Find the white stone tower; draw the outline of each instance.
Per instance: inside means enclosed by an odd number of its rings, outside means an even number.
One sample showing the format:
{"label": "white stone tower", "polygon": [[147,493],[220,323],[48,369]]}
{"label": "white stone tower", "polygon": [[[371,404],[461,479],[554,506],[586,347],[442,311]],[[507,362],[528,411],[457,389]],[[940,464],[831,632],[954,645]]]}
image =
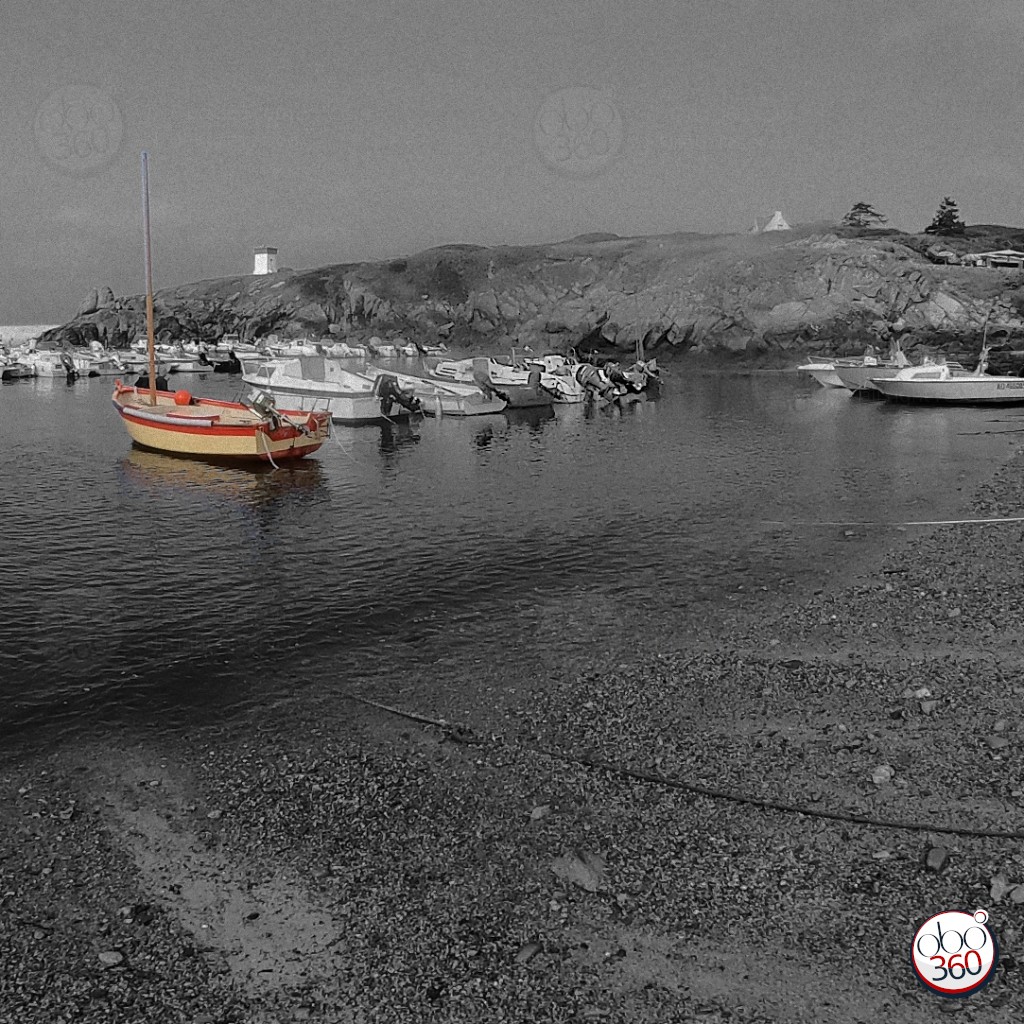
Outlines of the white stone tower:
{"label": "white stone tower", "polygon": [[272,274],[277,272],[277,259],[278,249],[274,247],[264,247],[255,249],[253,275],[259,275]]}

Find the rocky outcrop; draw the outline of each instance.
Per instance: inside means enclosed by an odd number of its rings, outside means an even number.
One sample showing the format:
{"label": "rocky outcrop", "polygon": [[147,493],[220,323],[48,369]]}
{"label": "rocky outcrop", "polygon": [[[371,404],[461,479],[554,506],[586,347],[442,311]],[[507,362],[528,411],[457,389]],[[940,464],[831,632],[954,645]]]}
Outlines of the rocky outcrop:
{"label": "rocky outcrop", "polygon": [[[516,345],[539,349],[630,350],[641,340],[649,353],[727,354],[768,358],[796,351],[844,352],[900,337],[909,350],[918,344],[974,346],[982,329],[1010,334],[1024,331],[1024,291],[1007,272],[936,262],[921,238],[895,233],[845,238],[833,228],[821,227],[753,236],[704,236],[691,234],[630,238],[596,234],[546,246],[488,248],[455,244],[380,263],[348,264],[274,275],[223,279],[159,291],[155,298],[158,338],[215,341],[227,332],[249,341],[270,335],[333,340],[402,335],[482,349]],[[144,332],[144,298],[116,298],[106,290],[92,294],[75,320],[50,334],[67,343],[95,338],[118,348]]]}

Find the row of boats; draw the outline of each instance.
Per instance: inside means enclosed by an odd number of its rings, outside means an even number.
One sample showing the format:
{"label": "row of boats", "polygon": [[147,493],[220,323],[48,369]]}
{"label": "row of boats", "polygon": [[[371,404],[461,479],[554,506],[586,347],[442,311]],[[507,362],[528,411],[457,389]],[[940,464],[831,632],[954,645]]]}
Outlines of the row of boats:
{"label": "row of boats", "polygon": [[243,360],[243,382],[305,411],[327,410],[334,422],[351,425],[387,422],[413,415],[460,416],[488,415],[510,409],[548,407],[592,401],[603,402],[627,401],[648,392],[661,381],[655,360],[639,359],[626,369],[613,362],[600,367],[561,355],[554,354],[505,362],[489,357],[436,361],[420,374],[390,370],[367,363],[359,372],[345,367],[337,360],[308,356],[260,361]]}
{"label": "row of boats", "polygon": [[[507,408],[530,408],[591,401],[609,403],[640,396],[661,381],[655,360],[645,360],[639,344],[635,364],[624,369],[615,363],[598,366],[558,354],[505,362],[487,357],[459,360],[439,360],[419,374],[393,372],[369,364],[356,371],[341,364],[353,351],[328,351],[320,347],[295,352],[231,349],[229,372],[240,372],[251,390],[243,403],[196,397],[183,388],[171,392],[160,372],[167,367],[155,339],[149,209],[148,154],[142,153],[142,168],[147,313],[144,378],[132,385],[116,380],[112,400],[120,420],[135,444],[164,453],[217,460],[271,462],[298,459],[317,451],[330,436],[332,421],[350,424],[386,422],[421,414],[470,416],[497,413]],[[196,352],[195,360],[209,369],[208,354]],[[403,353],[377,350],[377,354],[396,356]],[[417,355],[430,355],[417,344]]]}
{"label": "row of boats", "polygon": [[256,460],[277,464],[279,460],[299,458],[316,451],[330,435],[331,423],[355,424],[393,422],[419,415],[471,416],[499,413],[505,409],[573,404],[588,401],[607,403],[640,398],[661,380],[654,359],[623,369],[614,364],[599,367],[555,354],[511,364],[487,357],[438,362],[425,377],[368,366],[360,373],[345,368],[337,361],[318,356],[243,361],[243,381],[252,387],[247,399],[238,403],[196,398],[187,390],[170,391],[157,380],[151,388],[147,379],[130,386],[117,380],[112,401],[132,440],[140,446],[170,454],[235,461]]}
{"label": "row of boats", "polygon": [[897,401],[956,404],[1024,404],[1024,376],[996,375],[987,373],[989,349],[984,344],[977,366],[969,370],[957,361],[927,359],[913,366],[902,351],[897,349],[887,358],[879,358],[870,350],[860,357],[814,360],[797,368],[811,376],[825,387],[843,389],[856,394],[878,396]]}
{"label": "row of boats", "polygon": [[[252,361],[291,357],[321,357],[330,359],[415,358],[422,356],[443,356],[448,352],[445,345],[427,345],[399,340],[390,343],[374,336],[361,345],[338,342],[327,345],[306,340],[243,343],[236,337],[228,335],[214,347],[202,342],[183,342],[155,345],[155,358],[158,375],[215,372],[241,372],[241,358]],[[97,340],[82,348],[37,349],[34,342],[9,350],[0,346],[0,379],[8,381],[41,377],[70,378],[105,376],[122,377],[148,372],[148,344],[146,338],[140,338],[127,350],[107,350]]]}

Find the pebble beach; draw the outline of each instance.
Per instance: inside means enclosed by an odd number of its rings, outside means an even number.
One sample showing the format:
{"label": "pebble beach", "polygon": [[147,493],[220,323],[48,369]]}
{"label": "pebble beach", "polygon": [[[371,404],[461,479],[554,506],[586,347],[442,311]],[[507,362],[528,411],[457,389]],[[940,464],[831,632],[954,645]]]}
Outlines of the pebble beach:
{"label": "pebble beach", "polygon": [[[524,663],[519,685],[472,696],[412,679],[384,694],[337,692],[347,714],[305,704],[182,735],[146,734],[6,753],[0,765],[0,1022],[153,1022],[267,1024],[279,1022],[779,1022],[932,1021],[953,1012],[966,1021],[1020,1020],[1024,999],[1017,963],[1024,924],[1024,787],[1021,652],[1023,523],[990,521],[883,534],[876,563],[812,593],[780,594],[763,616],[723,620],[715,630],[660,646],[646,643],[554,673]],[[932,913],[986,907],[1000,945],[1000,964],[989,985],[966,1000],[942,1000],[917,983],[908,959],[914,930]],[[1014,518],[1024,506],[1019,454],[974,496],[965,518]]]}

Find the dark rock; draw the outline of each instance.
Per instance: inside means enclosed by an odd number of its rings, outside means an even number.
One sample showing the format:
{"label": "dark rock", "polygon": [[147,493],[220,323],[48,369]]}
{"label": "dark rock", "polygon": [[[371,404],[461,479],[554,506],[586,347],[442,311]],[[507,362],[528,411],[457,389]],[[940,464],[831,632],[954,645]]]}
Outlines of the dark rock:
{"label": "dark rock", "polygon": [[76,316],[83,316],[96,312],[99,307],[99,293],[95,288],[86,295],[77,312]]}

